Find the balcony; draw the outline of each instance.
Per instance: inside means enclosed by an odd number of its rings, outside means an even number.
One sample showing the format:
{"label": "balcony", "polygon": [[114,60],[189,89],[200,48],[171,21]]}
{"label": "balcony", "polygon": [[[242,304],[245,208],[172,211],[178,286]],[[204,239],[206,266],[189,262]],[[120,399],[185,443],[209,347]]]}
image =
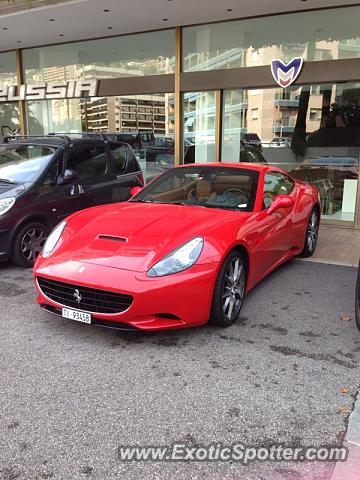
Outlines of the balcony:
{"label": "balcony", "polygon": [[293,99],[275,99],[274,102],[274,106],[277,107],[298,108],[299,104],[299,100]]}
{"label": "balcony", "polygon": [[282,134],[287,133],[293,133],[295,128],[295,125],[282,126],[278,125],[274,125],[273,128],[273,132],[281,135],[282,137]]}

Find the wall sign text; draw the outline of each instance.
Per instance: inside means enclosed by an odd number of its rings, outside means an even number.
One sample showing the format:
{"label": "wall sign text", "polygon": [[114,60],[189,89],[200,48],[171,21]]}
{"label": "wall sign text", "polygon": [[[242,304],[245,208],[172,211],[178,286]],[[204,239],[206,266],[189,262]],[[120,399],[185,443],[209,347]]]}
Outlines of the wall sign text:
{"label": "wall sign text", "polygon": [[28,100],[38,100],[59,99],[93,97],[97,96],[99,81],[95,79],[88,80],[84,80],[61,82],[52,82],[34,85],[8,86],[0,86],[0,102],[6,102]]}

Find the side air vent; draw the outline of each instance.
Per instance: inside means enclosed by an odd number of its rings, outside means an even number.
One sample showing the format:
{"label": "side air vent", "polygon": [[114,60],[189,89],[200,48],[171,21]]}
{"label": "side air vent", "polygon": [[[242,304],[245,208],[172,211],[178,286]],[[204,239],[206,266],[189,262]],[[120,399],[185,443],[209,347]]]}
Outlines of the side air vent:
{"label": "side air vent", "polygon": [[108,235],[98,235],[98,239],[103,240],[107,240],[121,242],[127,242],[127,238],[123,237],[114,236]]}

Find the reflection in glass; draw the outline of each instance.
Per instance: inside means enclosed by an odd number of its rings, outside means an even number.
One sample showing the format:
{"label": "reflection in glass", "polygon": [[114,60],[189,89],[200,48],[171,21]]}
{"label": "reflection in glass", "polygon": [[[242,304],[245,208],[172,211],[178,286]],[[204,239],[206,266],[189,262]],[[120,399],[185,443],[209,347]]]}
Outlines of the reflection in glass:
{"label": "reflection in glass", "polygon": [[265,65],[269,65],[274,58],[279,58],[286,62],[295,57],[301,56],[306,60],[310,61],[330,60],[360,57],[360,37],[358,23],[360,8],[359,6],[344,8],[305,12],[251,19],[210,24],[184,28],[183,33],[184,71],[199,71]]}
{"label": "reflection in glass", "polygon": [[175,35],[174,30],[163,30],[161,31],[86,41],[23,50],[23,61],[26,83],[37,83],[58,81],[77,80],[96,78],[111,78],[128,77],[172,73],[174,69]]}
{"label": "reflection in glass", "polygon": [[134,150],[146,179],[150,180],[174,166],[174,129],[175,122],[173,94],[156,94],[152,95],[123,96],[76,99],[66,99],[32,102],[27,102],[27,115],[29,134],[65,133],[79,133],[83,132],[98,133],[111,133],[111,139],[129,143]]}
{"label": "reflection in glass", "polygon": [[147,182],[174,166],[174,130],[175,126],[174,99],[174,94],[156,94],[152,95],[122,96],[84,99],[81,100],[81,108],[82,130],[90,132],[120,132],[114,135],[114,139],[128,143],[132,146],[137,156],[145,178]]}
{"label": "reflection in glass", "polygon": [[[7,103],[0,103],[0,140],[5,135],[10,133],[12,129],[13,131],[20,127],[18,104],[17,102],[11,102]],[[17,85],[16,64],[16,59],[15,52],[5,52],[0,54],[0,70],[1,86],[8,86]]]}
{"label": "reflection in glass", "polygon": [[216,158],[215,151],[215,115],[216,111],[215,100],[215,92],[196,92],[184,94],[183,98],[184,124],[184,163],[203,162],[214,162]]}
{"label": "reflection in glass", "polygon": [[354,221],[359,169],[360,139],[360,84],[344,84],[316,85],[290,88],[285,90],[275,89],[224,91],[222,150],[222,161],[229,162],[245,161],[244,153],[249,147],[256,148],[251,142],[255,136],[259,137],[261,154],[269,164],[279,166],[297,178],[315,184],[320,192],[323,218],[350,222]]}
{"label": "reflection in glass", "polygon": [[29,101],[26,108],[28,129],[28,133],[32,135],[41,134],[39,135],[55,132],[61,133],[59,132],[77,133],[82,131],[80,112],[80,101],[77,99],[55,99],[57,100],[39,101]]}
{"label": "reflection in glass", "polygon": [[20,117],[18,105],[18,102],[9,102],[7,103],[0,103],[0,136],[1,138],[11,133],[11,131],[18,129],[20,126]]}
{"label": "reflection in glass", "polygon": [[8,86],[17,85],[16,64],[16,59],[15,52],[5,52],[0,54],[0,70],[1,86]]}
{"label": "reflection in glass", "polygon": [[31,182],[35,181],[44,170],[44,167],[49,163],[55,152],[54,148],[35,145],[24,145],[15,147],[10,144],[0,146],[0,179],[10,182],[19,183]]}

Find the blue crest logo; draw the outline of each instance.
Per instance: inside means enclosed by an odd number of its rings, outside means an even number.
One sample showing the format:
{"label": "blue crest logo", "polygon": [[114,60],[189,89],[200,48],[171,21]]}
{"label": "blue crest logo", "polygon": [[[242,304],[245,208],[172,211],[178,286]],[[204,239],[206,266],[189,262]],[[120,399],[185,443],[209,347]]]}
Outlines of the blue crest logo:
{"label": "blue crest logo", "polygon": [[299,75],[301,71],[303,64],[303,58],[299,57],[294,57],[289,63],[285,63],[278,59],[272,60],[271,66],[272,74],[275,80],[280,87],[285,88],[291,85],[295,82]]}

